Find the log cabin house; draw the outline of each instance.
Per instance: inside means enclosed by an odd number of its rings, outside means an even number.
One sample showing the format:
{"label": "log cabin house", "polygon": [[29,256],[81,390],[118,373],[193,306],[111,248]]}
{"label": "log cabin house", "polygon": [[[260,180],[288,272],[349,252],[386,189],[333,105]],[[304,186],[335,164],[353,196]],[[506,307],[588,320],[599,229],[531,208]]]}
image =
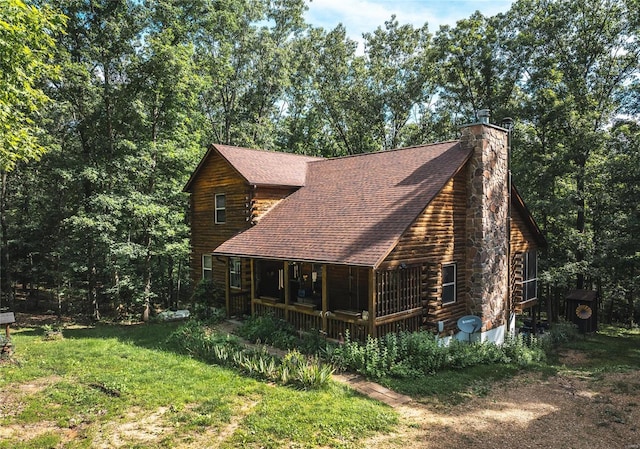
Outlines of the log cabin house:
{"label": "log cabin house", "polygon": [[500,342],[515,325],[515,314],[537,303],[537,252],[546,242],[518,192],[510,185],[508,165],[508,131],[486,121],[462,127],[459,140],[346,157],[327,159],[212,144],[185,187],[191,202],[191,265],[193,280],[210,279],[225,287],[227,314],[272,314],[288,321],[301,330],[319,330],[338,340],[347,330],[356,340],[402,330],[430,329],[442,336],[456,335],[458,319],[471,313],[482,318],[479,339]]}

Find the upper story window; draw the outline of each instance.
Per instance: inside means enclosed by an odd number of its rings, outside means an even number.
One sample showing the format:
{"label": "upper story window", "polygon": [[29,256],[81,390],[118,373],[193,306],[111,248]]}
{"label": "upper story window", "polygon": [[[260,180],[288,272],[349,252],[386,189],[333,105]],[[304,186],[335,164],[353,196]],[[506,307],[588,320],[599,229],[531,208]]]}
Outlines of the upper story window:
{"label": "upper story window", "polygon": [[523,302],[535,299],[537,298],[537,255],[535,251],[531,251],[523,254],[523,269],[522,292],[522,300]]}
{"label": "upper story window", "polygon": [[236,257],[232,257],[229,261],[229,268],[230,278],[229,282],[231,288],[235,288],[240,289],[241,287],[241,259]]}
{"label": "upper story window", "polygon": [[226,194],[215,194],[215,224],[221,224],[226,222]]}
{"label": "upper story window", "polygon": [[456,301],[457,279],[457,269],[455,263],[451,263],[442,266],[442,303],[447,304],[452,303]]}
{"label": "upper story window", "polygon": [[205,280],[212,280],[213,278],[212,261],[212,257],[211,255],[203,254],[202,257],[202,279]]}

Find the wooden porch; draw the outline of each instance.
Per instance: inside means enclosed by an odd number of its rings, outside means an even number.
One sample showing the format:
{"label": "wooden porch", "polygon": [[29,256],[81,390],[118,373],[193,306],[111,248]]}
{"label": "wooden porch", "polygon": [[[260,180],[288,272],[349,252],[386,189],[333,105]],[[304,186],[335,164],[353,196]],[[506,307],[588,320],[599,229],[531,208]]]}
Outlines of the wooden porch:
{"label": "wooden porch", "polygon": [[353,340],[365,340],[368,335],[376,337],[392,332],[420,330],[423,322],[424,311],[423,302],[426,298],[427,287],[422,265],[397,267],[390,269],[377,271],[372,268],[296,262],[251,259],[246,265],[250,272],[250,289],[242,291],[227,290],[227,312],[234,315],[250,305],[251,315],[270,315],[285,320],[301,331],[321,331],[329,338],[338,340],[348,333]]}

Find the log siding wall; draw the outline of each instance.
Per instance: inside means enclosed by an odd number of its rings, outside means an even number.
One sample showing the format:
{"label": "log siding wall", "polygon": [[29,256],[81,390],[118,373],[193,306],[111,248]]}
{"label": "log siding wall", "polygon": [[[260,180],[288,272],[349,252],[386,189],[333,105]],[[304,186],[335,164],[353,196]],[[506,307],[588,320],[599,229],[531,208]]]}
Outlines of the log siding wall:
{"label": "log siding wall", "polygon": [[[455,329],[457,319],[465,314],[467,310],[468,292],[466,286],[465,260],[466,256],[466,206],[467,202],[466,169],[462,169],[444,187],[403,235],[395,248],[387,257],[380,269],[396,267],[403,263],[409,266],[420,266],[421,298],[424,309],[423,324],[430,328],[436,328],[438,321],[444,321],[446,331]],[[442,282],[441,278],[442,264],[457,263],[456,296],[458,300],[449,304],[442,304]]]}
{"label": "log siding wall", "polygon": [[[245,179],[223,158],[217,152],[213,151],[200,169],[197,178],[193,180],[191,187],[190,204],[191,239],[191,278],[195,285],[202,279],[202,255],[212,253],[220,244],[254,224],[278,202],[297,189],[290,187],[256,187],[249,185]],[[220,286],[225,286],[227,265],[225,259],[213,257],[212,262],[213,281]],[[226,206],[226,223],[215,224],[214,219],[216,194],[225,194]],[[250,289],[250,267],[248,259],[242,261],[242,291]]]}

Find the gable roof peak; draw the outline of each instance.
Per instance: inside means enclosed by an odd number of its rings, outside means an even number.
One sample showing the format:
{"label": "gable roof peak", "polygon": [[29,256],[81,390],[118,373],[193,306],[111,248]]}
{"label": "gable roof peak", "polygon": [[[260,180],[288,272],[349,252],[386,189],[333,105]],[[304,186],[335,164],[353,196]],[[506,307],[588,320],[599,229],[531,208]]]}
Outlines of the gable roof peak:
{"label": "gable roof peak", "polygon": [[307,164],[309,162],[324,159],[320,157],[302,155],[298,154],[247,148],[222,144],[212,144],[189,179],[183,190],[190,191],[193,183],[203,166],[213,153],[217,153],[224,159],[251,185],[298,187],[303,186],[305,181]]}

